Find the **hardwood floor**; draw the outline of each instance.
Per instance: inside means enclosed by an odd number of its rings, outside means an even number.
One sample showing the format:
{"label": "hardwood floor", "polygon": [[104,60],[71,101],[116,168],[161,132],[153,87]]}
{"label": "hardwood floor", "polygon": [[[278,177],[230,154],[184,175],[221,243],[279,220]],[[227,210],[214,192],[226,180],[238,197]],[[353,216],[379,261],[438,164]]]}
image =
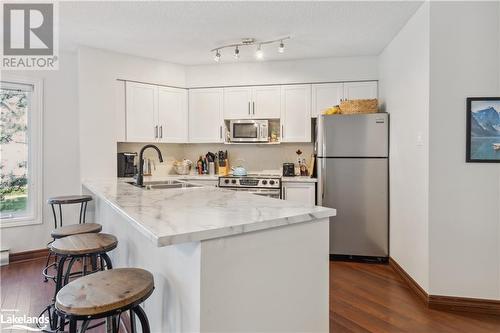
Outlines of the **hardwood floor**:
{"label": "hardwood floor", "polygon": [[401,278],[387,265],[351,263],[347,262],[333,262],[330,266],[330,331],[335,332],[378,332],[444,333],[451,332],[478,333],[487,332],[500,333],[500,316],[453,312],[447,312],[429,309],[425,305],[409,288]]}
{"label": "hardwood floor", "polygon": [[[332,262],[330,266],[330,332],[374,332],[378,333],[389,332],[436,333],[458,332],[477,333],[487,332],[500,333],[500,316],[452,312],[446,312],[428,309],[421,300],[416,297],[394,271],[387,265],[364,264],[343,262]],[[51,298],[53,291],[53,283],[43,283],[40,273],[44,263],[43,258],[31,261],[17,263],[2,267],[0,271],[0,279],[1,309],[18,309],[27,315],[38,315]],[[15,329],[13,333],[21,332]]]}

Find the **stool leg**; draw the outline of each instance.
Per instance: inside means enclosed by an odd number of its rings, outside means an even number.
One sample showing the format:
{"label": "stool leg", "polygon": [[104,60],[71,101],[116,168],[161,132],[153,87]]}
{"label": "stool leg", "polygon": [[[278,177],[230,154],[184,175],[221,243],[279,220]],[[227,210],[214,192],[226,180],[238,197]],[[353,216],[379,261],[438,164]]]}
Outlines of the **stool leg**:
{"label": "stool leg", "polygon": [[87,329],[90,323],[90,320],[87,320],[83,321],[83,322],[80,329],[80,333],[84,333]]}
{"label": "stool leg", "polygon": [[112,269],[112,265],[111,260],[107,254],[106,253],[102,253],[101,255],[100,253],[101,258],[106,262],[106,269],[108,270]]}
{"label": "stool leg", "polygon": [[[67,256],[61,256],[59,263],[56,280],[56,284],[55,291],[53,299],[55,301],[58,291],[62,288],[63,278],[63,272],[64,264],[66,260]],[[54,326],[57,325],[58,320],[58,316],[56,312],[57,311],[53,311],[52,318],[52,323]],[[55,327],[51,327],[51,329],[55,330],[57,328]]]}
{"label": "stool leg", "polygon": [[[46,262],[45,267],[46,270],[47,268],[47,271],[44,272],[47,274],[49,274],[46,272],[48,272],[48,268],[51,256],[52,256],[52,253],[49,249],[49,251]],[[44,278],[43,281],[46,282],[49,280],[47,278],[44,274]]]}
{"label": "stool leg", "polygon": [[69,262],[68,267],[66,271],[66,273],[64,277],[64,282],[63,286],[67,284],[68,284],[71,273],[72,267],[77,258],[73,256]]}
{"label": "stool leg", "polygon": [[69,333],[77,333],[77,323],[75,319],[71,318],[69,322]]}
{"label": "stool leg", "polygon": [[143,333],[151,333],[148,319],[142,308],[139,305],[131,309],[137,314],[141,324],[141,328]]}
{"label": "stool leg", "polygon": [[134,312],[131,310],[129,310],[130,324],[130,328],[131,332],[129,333],[136,333],[135,316]]}
{"label": "stool leg", "polygon": [[[64,315],[60,316],[59,317],[59,329],[57,329],[61,332],[64,332],[65,327],[65,323],[66,319]],[[70,333],[71,331],[71,319],[70,321]],[[76,330],[75,331],[76,333]]]}

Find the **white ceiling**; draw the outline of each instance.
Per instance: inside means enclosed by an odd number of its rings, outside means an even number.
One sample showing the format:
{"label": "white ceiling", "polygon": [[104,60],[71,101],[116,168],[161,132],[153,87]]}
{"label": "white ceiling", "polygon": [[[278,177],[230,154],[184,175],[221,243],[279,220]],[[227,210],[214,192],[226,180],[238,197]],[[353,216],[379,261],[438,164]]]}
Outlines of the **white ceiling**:
{"label": "white ceiling", "polygon": [[[59,11],[61,48],[73,50],[82,45],[188,65],[213,63],[213,55],[209,51],[217,46],[234,42],[247,36],[261,40],[273,39],[289,35],[293,38],[286,42],[286,52],[282,54],[277,53],[277,45],[263,47],[266,60],[300,59],[339,56],[378,55],[419,7],[422,2],[374,2],[207,2],[102,2],[61,2]],[[254,54],[255,47],[241,49],[241,61],[255,61]],[[221,62],[234,62],[231,50],[223,50]]]}

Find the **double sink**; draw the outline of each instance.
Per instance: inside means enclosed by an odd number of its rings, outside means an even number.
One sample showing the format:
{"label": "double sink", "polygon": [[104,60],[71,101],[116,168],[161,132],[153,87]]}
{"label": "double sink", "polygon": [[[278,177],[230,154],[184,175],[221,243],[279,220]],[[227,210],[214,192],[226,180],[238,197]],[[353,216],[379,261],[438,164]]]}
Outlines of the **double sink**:
{"label": "double sink", "polygon": [[142,188],[146,190],[165,189],[180,189],[185,188],[202,187],[202,185],[198,185],[180,181],[176,180],[166,180],[164,181],[151,181],[145,182],[144,181],[143,186],[139,186],[134,182],[129,182],[127,183],[141,188]]}

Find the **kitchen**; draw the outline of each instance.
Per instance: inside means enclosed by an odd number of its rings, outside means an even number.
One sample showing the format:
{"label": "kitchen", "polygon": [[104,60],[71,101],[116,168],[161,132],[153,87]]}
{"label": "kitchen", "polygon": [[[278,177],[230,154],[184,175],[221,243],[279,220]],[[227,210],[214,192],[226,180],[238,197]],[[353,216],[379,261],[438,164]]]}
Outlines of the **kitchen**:
{"label": "kitchen", "polygon": [[[461,140],[464,130],[465,98],[471,95],[494,96],[499,94],[499,4],[397,2],[219,3],[84,4],[59,3],[61,49],[58,71],[2,71],[2,82],[25,77],[43,81],[43,186],[38,195],[39,224],[2,226],[2,256],[10,257],[10,264],[2,267],[2,287],[22,286],[13,279],[16,267],[33,267],[33,285],[53,293],[53,283],[43,283],[38,267],[44,265],[54,219],[48,198],[76,194],[93,197],[85,211],[88,224],[98,223],[119,242],[109,255],[114,268],[138,267],[153,273],[155,289],[142,306],[153,331],[357,331],[414,331],[422,320],[430,332],[444,330],[437,318],[445,315],[447,328],[460,322],[465,330],[481,319],[485,324],[477,332],[497,330],[499,274],[498,259],[498,180],[498,166],[462,163]],[[460,67],[468,72],[467,80],[456,76],[457,89],[449,89],[442,79],[457,72],[441,55],[454,51]],[[464,51],[465,41],[488,51],[491,57],[478,62],[473,53]],[[453,32],[439,22],[469,30],[466,37],[448,38]],[[64,210],[64,225],[78,219],[79,209]],[[11,308],[22,307],[20,294],[5,294]],[[467,222],[473,210],[482,212],[472,231]],[[395,297],[407,303],[403,314],[390,302]],[[417,312],[420,317],[400,322],[401,315]],[[446,113],[451,125],[438,126]],[[440,108],[446,97],[455,106]],[[349,110],[361,101],[372,105]],[[478,251],[487,255],[483,260],[473,259]],[[50,302],[38,299],[40,311]],[[392,287],[380,277],[387,276],[397,287]],[[248,285],[248,294],[233,283]],[[439,133],[446,130],[454,144]],[[484,76],[473,76],[478,65]],[[302,310],[319,307],[318,314]],[[484,191],[489,200],[477,201]],[[384,309],[372,304],[375,296]],[[266,275],[267,287],[262,287],[262,275]],[[256,25],[250,18],[263,17]],[[255,313],[253,321],[243,313]],[[223,292],[226,286],[235,297]],[[430,42],[437,37],[444,44]],[[159,264],[154,258],[168,258]],[[142,149],[145,163],[139,162]]]}

